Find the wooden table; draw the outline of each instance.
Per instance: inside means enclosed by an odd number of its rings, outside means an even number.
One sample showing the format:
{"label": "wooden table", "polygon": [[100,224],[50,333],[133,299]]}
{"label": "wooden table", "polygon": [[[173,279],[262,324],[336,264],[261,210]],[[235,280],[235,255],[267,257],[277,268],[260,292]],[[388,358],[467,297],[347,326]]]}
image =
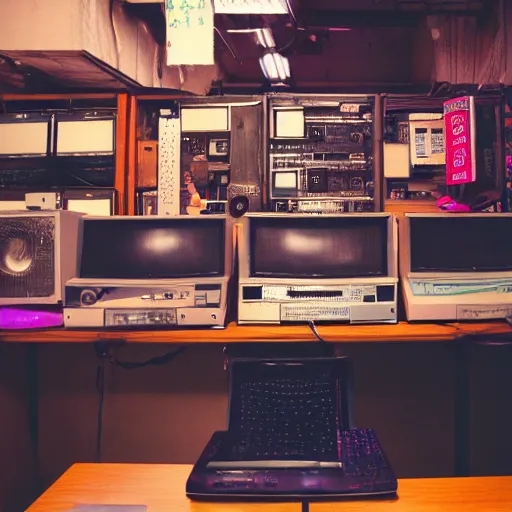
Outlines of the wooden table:
{"label": "wooden table", "polygon": [[[195,343],[267,342],[316,342],[317,340],[307,325],[270,325],[240,326],[233,322],[224,329],[161,330],[120,330],[110,329],[96,330],[55,328],[44,330],[0,331],[0,342],[59,343],[59,342],[84,343],[103,341],[135,343],[174,343],[178,344]],[[449,341],[462,336],[472,335],[512,333],[511,327],[504,321],[495,322],[437,323],[413,323],[401,322],[397,324],[353,325],[334,325],[318,326],[318,332],[326,342],[436,342]]]}
{"label": "wooden table", "polygon": [[[199,503],[191,501],[185,496],[185,482],[193,466],[186,465],[106,464],[75,464],[60,478],[29,508],[26,512],[65,512],[77,504],[141,504],[147,506],[147,512],[301,512],[301,503]],[[355,501],[310,503],[310,512],[503,512],[512,512],[512,477],[479,477],[475,478],[409,479],[399,481],[399,499],[391,501]]]}
{"label": "wooden table", "polygon": [[[185,494],[185,483],[192,469],[189,465],[118,464],[75,464],[61,476],[26,512],[64,512],[78,504],[102,504],[147,505],[147,512],[258,512],[262,510],[262,505],[257,503],[199,503],[190,501]],[[300,503],[276,503],[264,508],[264,512],[300,512]]]}
{"label": "wooden table", "polygon": [[512,511],[512,477],[467,477],[460,478],[403,479],[399,481],[398,500],[391,502],[380,501],[368,502],[354,502],[336,503],[330,502],[310,504],[310,512],[508,512]]}

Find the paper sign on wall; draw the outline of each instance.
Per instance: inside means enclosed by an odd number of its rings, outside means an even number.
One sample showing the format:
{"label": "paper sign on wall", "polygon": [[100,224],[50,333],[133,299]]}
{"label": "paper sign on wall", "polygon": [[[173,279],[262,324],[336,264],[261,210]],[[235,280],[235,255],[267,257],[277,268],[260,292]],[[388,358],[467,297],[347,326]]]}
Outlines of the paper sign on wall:
{"label": "paper sign on wall", "polygon": [[166,35],[167,65],[214,65],[214,17],[212,5],[210,0],[165,0],[166,20]]}

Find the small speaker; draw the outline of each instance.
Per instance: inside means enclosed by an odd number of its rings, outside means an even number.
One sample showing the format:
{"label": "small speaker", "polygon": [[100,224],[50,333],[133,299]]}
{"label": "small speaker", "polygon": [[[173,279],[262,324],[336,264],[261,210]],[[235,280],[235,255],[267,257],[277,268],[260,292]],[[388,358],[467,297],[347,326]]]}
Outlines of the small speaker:
{"label": "small speaker", "polygon": [[242,197],[249,201],[249,205],[248,209],[242,213],[251,212],[258,212],[262,210],[261,197],[261,193],[259,185],[251,184],[244,184],[242,185],[232,182],[228,185],[227,192],[227,200],[231,205],[231,201],[235,201],[239,198]]}
{"label": "small speaker", "polygon": [[249,209],[250,203],[249,199],[245,196],[234,196],[229,202],[229,211],[231,216],[235,218],[241,217],[246,213],[247,213]]}
{"label": "small speaker", "polygon": [[42,210],[34,211],[2,212],[0,216],[0,305],[58,304],[63,300],[65,282],[74,276],[77,262],[79,221],[82,216],[81,213],[60,210]]}

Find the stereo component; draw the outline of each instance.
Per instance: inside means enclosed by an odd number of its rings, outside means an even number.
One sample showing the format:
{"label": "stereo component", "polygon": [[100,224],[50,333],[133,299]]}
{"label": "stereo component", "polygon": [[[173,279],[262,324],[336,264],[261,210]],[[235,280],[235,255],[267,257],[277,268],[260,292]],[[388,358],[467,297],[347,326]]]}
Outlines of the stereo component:
{"label": "stereo component", "polygon": [[[339,213],[357,211],[374,211],[373,126],[373,98],[352,98],[349,109],[343,98],[324,100],[305,100],[298,96],[294,99],[303,109],[282,106],[287,100],[275,98],[271,102],[271,132],[269,178],[271,210],[277,212]],[[282,137],[283,133],[303,133],[300,125],[306,126],[302,137]],[[310,207],[312,197],[318,200],[315,207]],[[297,123],[298,129],[292,130],[288,124]],[[287,122],[285,130],[279,124]],[[310,206],[302,207],[300,203],[306,203]],[[293,117],[288,114],[293,111]]]}
{"label": "stereo component", "polygon": [[79,219],[83,214],[59,210],[49,211],[26,211],[0,212],[0,305],[56,304],[62,302],[65,282],[76,274],[76,265]]}

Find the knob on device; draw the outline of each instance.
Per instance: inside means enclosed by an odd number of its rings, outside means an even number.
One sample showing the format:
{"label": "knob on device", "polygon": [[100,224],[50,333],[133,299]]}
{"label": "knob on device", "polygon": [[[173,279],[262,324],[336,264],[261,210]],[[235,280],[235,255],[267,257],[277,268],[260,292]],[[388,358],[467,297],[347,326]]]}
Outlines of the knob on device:
{"label": "knob on device", "polygon": [[98,299],[97,294],[94,290],[89,289],[85,289],[81,291],[80,298],[80,305],[89,306],[95,304],[97,300]]}

